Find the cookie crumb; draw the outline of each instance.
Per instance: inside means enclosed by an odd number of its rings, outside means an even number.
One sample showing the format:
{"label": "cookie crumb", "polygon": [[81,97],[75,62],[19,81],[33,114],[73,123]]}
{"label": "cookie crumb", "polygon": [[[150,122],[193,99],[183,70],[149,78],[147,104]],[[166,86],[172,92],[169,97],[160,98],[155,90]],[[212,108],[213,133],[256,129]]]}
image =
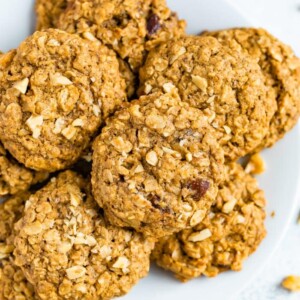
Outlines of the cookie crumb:
{"label": "cookie crumb", "polygon": [[281,284],[283,288],[287,289],[288,291],[295,292],[300,292],[300,276],[297,276],[291,275],[289,276],[288,276],[283,280]]}
{"label": "cookie crumb", "polygon": [[263,159],[259,153],[255,153],[257,154],[252,155],[249,160],[245,168],[245,172],[252,175],[258,175],[264,173],[266,169],[266,165]]}
{"label": "cookie crumb", "polygon": [[274,218],[276,214],[275,211],[272,211],[270,215],[272,219],[273,218]]}

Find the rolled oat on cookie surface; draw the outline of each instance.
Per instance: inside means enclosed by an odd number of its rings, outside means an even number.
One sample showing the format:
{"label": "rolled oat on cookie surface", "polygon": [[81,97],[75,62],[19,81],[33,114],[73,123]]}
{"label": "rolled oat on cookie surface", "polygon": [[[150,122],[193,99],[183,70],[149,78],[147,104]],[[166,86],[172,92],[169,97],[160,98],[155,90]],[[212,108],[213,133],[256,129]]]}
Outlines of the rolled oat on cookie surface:
{"label": "rolled oat on cookie surface", "polygon": [[219,191],[216,202],[212,207],[210,212],[201,223],[195,226],[191,229],[184,230],[177,234],[163,238],[156,244],[155,249],[152,254],[152,258],[160,267],[173,272],[178,279],[182,281],[186,281],[204,275],[210,277],[216,276],[221,272],[229,270],[240,271],[245,259],[256,250],[266,234],[264,222],[266,216],[265,209],[266,202],[263,191],[259,189],[256,179],[246,173],[240,165],[236,163],[231,163],[226,168],[226,179],[223,183],[219,185]]}
{"label": "rolled oat on cookie surface", "polygon": [[23,42],[18,48],[0,57],[0,138],[6,149],[20,162],[29,168],[41,171],[55,171],[66,168],[76,162],[106,118],[110,115],[126,100],[125,83],[119,72],[119,65],[115,53],[107,48],[96,43],[82,39],[78,36],[69,34],[59,30],[51,29],[41,32],[37,32]]}
{"label": "rolled oat on cookie surface", "polygon": [[112,224],[123,227],[132,227],[148,236],[155,238],[171,234],[190,226],[194,220],[202,221],[200,217],[205,215],[214,201],[217,194],[217,184],[223,180],[224,153],[215,138],[214,131],[203,112],[190,106],[181,100],[175,88],[169,85],[169,92],[150,94],[130,103],[107,122],[100,135],[94,142],[92,181],[94,197],[101,207]]}
{"label": "rolled oat on cookie surface", "polygon": [[15,251],[16,265],[20,266],[27,278],[33,285],[40,299],[109,299],[126,294],[142,277],[146,276],[149,270],[150,253],[153,248],[153,243],[146,239],[142,235],[131,230],[118,228],[107,223],[103,216],[102,211],[92,197],[90,189],[90,183],[74,172],[66,171],[51,180],[49,184],[30,197],[26,205],[24,215],[16,226]]}
{"label": "rolled oat on cookie surface", "polygon": [[257,62],[246,53],[237,44],[234,48],[223,45],[212,37],[204,37],[188,36],[165,44],[152,51],[148,56],[145,64],[140,71],[140,83],[139,94],[141,95],[163,90],[169,85],[173,85],[178,88],[181,99],[193,107],[200,109],[207,114],[210,122],[215,129],[217,139],[224,149],[227,160],[233,161],[253,151],[262,141],[268,132],[269,123],[274,114],[276,107],[276,101],[267,97],[267,89],[264,83],[264,76]]}
{"label": "rolled oat on cookie surface", "polygon": [[266,137],[256,150],[258,152],[263,148],[272,146],[297,124],[300,114],[300,60],[295,54],[291,48],[277,39],[264,29],[248,28],[236,28],[232,29],[205,33],[205,35],[210,35],[215,37],[223,44],[227,45],[235,41],[251,56],[257,60],[262,70],[265,77],[265,83],[269,90],[268,97],[276,100],[278,106],[275,114],[270,123],[269,131]]}

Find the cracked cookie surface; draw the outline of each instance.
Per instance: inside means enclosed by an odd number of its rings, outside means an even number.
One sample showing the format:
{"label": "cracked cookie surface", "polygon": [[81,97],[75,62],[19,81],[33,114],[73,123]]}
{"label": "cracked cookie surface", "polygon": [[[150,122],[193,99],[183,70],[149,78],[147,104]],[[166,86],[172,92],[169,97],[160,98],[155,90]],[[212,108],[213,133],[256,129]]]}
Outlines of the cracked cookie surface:
{"label": "cracked cookie surface", "polygon": [[154,92],[158,90],[163,90],[165,86],[171,84],[177,87],[182,100],[188,103],[193,107],[197,107],[209,115],[209,119],[216,132],[216,137],[224,149],[226,157],[230,160],[235,160],[247,154],[256,148],[267,134],[269,123],[274,114],[276,106],[276,100],[267,98],[267,90],[264,84],[264,77],[260,68],[256,61],[238,47],[234,49],[222,45],[214,37],[195,37],[189,36],[176,41],[172,41],[157,48],[148,55],[146,62],[140,71],[141,85],[139,91],[140,95]]}
{"label": "cracked cookie surface", "polygon": [[139,68],[143,64],[146,53],[160,44],[164,42],[183,35],[185,31],[185,22],[178,20],[177,15],[168,8],[165,0],[76,0],[70,2],[66,10],[62,13],[58,22],[58,28],[71,33],[86,34],[91,34],[98,39],[104,44],[116,51],[120,57],[126,61],[134,72],[137,72]]}
{"label": "cracked cookie surface", "polygon": [[0,196],[5,196],[11,194],[15,194],[24,191],[28,190],[31,186],[44,181],[48,178],[49,174],[45,172],[38,172],[29,169],[24,166],[16,161],[13,157],[11,157],[0,142]]}
{"label": "cracked cookie surface", "polygon": [[263,191],[259,189],[256,179],[246,173],[240,165],[236,163],[231,163],[226,168],[226,180],[219,186],[219,190],[216,202],[211,209],[210,213],[206,216],[202,223],[190,229],[184,230],[176,235],[163,238],[156,244],[155,249],[152,254],[152,258],[160,266],[175,273],[175,275],[179,280],[186,281],[202,275],[213,277],[224,271],[229,270],[240,271],[244,260],[255,251],[265,236],[266,232],[264,224],[265,216],[265,199]]}
{"label": "cracked cookie surface", "polygon": [[0,57],[0,137],[6,149],[20,162],[29,168],[44,171],[54,171],[68,167],[78,159],[104,120],[111,114],[126,100],[125,83],[119,72],[119,64],[114,52],[104,46],[82,39],[76,35],[72,35],[58,30],[50,29],[43,32],[37,32],[22,43],[17,50],[13,50]]}
{"label": "cracked cookie surface", "polygon": [[16,225],[15,251],[16,265],[21,267],[25,275],[32,283],[40,299],[109,299],[126,294],[138,280],[147,275],[149,268],[149,256],[154,244],[146,239],[142,235],[132,231],[118,228],[107,223],[103,217],[102,211],[92,197],[90,191],[90,184],[79,175],[69,171],[60,174],[57,178],[53,178],[49,184],[30,197],[26,204],[24,215]]}
{"label": "cracked cookie surface", "polygon": [[0,300],[33,300],[37,299],[34,292],[33,286],[26,279],[21,269],[14,264],[13,250],[14,250],[13,242],[14,238],[14,225],[21,217],[23,213],[26,200],[30,197],[30,193],[24,192],[16,195],[10,198],[4,203],[0,204]]}
{"label": "cracked cookie surface", "polygon": [[223,178],[223,171],[224,155],[214,136],[213,131],[204,114],[200,110],[190,107],[187,103],[182,102],[175,88],[170,86],[170,91],[166,93],[155,93],[141,98],[130,103],[109,120],[107,126],[103,128],[101,135],[94,142],[92,181],[93,191],[95,198],[112,224],[123,227],[132,227],[146,235],[156,238],[176,232],[201,221],[215,199],[217,192],[217,185]]}
{"label": "cracked cookie surface", "polygon": [[278,107],[274,116],[271,121],[269,131],[263,143],[255,150],[259,152],[262,149],[273,145],[295,126],[299,118],[300,112],[300,61],[295,55],[291,48],[281,42],[265,30],[252,28],[240,29],[235,29],[213,32],[207,32],[206,35],[211,35],[217,38],[223,44],[229,45],[234,40],[254,58],[257,60],[263,71],[265,78],[266,85],[270,90],[267,97],[276,99]]}

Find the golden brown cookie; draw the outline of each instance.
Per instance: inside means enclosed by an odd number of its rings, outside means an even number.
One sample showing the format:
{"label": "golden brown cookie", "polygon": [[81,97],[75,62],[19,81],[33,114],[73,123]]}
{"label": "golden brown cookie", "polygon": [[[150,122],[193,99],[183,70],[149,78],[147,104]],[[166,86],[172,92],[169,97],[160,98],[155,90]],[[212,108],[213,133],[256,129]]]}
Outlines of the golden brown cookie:
{"label": "golden brown cookie", "polygon": [[136,282],[147,274],[149,269],[149,258],[153,245],[141,235],[130,230],[122,229],[110,225],[106,222],[100,209],[92,197],[90,191],[90,183],[74,172],[67,171],[52,179],[48,185],[30,197],[27,202],[23,217],[16,225],[17,234],[15,240],[15,247],[16,265],[20,266],[26,276],[34,286],[40,299],[51,299],[55,300],[72,299],[110,299],[127,293]]}
{"label": "golden brown cookie", "polygon": [[234,40],[255,59],[257,60],[265,76],[265,82],[269,90],[268,98],[276,99],[278,107],[274,116],[271,121],[269,131],[266,137],[256,150],[257,152],[266,147],[270,147],[285,135],[289,131],[294,127],[298,120],[300,113],[300,61],[295,55],[292,49],[274,37],[264,29],[246,28],[238,28],[228,30],[213,32],[207,32],[206,35],[211,35],[217,38],[222,44],[229,45]]}
{"label": "golden brown cookie", "polygon": [[14,238],[14,232],[13,228],[15,223],[21,218],[24,209],[25,201],[30,197],[30,193],[26,192],[15,195],[4,203],[0,204],[0,300],[32,300],[37,299],[34,293],[33,287],[26,279],[21,269],[14,264],[13,250],[14,250],[13,242]]}
{"label": "golden brown cookie", "polygon": [[115,54],[104,46],[82,39],[76,35],[72,35],[58,30],[50,29],[43,32],[37,32],[22,43],[17,50],[12,51],[0,57],[0,137],[6,149],[20,162],[29,168],[44,171],[56,171],[72,165],[81,155],[104,120],[111,114],[126,100],[125,83],[119,72],[119,65]]}
{"label": "golden brown cookie", "polygon": [[45,172],[38,172],[29,169],[25,167],[19,163],[12,157],[7,153],[0,141],[0,196],[5,196],[9,194],[15,194],[24,191],[28,190],[31,186],[44,181],[48,178],[49,174]]}
{"label": "golden brown cookie", "polygon": [[154,50],[149,54],[145,65],[140,72],[141,84],[139,94],[148,94],[159,90],[163,90],[170,85],[174,85],[178,88],[181,99],[192,106],[200,109],[208,115],[208,119],[216,131],[216,137],[225,150],[226,157],[230,160],[235,160],[254,150],[262,141],[268,131],[268,126],[276,107],[276,100],[267,98],[267,90],[264,84],[264,77],[260,68],[256,61],[238,47],[234,49],[222,45],[213,37],[194,37],[190,36],[165,44]]}
{"label": "golden brown cookie", "polygon": [[[36,9],[37,19],[36,30],[44,30],[50,28],[57,28],[57,24],[59,17],[66,8],[69,0],[36,0]],[[129,65],[123,59],[119,58],[120,70],[121,75],[124,79],[126,83],[127,88],[126,90],[128,98],[131,99],[135,92],[137,87],[137,77],[131,70]],[[89,39],[89,37],[87,34],[86,38]]]}
{"label": "golden brown cookie", "polygon": [[177,15],[168,8],[165,0],[75,0],[69,2],[67,9],[61,14],[57,27],[68,32],[94,36],[104,44],[115,50],[121,58],[128,62],[132,70],[136,72],[143,63],[146,53],[160,44],[164,42],[183,35],[185,30],[185,22],[178,20]]}
{"label": "golden brown cookie", "polygon": [[223,183],[219,185],[219,191],[216,202],[202,223],[190,229],[185,230],[175,235],[163,238],[157,243],[152,255],[153,260],[160,266],[175,273],[175,275],[179,280],[184,281],[203,275],[210,277],[216,276],[221,272],[228,270],[232,270],[237,271],[241,270],[243,262],[249,255],[255,251],[267,233],[264,226],[265,214],[265,199],[263,191],[258,188],[256,179],[245,173],[242,167],[236,163],[232,163],[226,167],[226,179]]}
{"label": "golden brown cookie", "polygon": [[112,224],[123,227],[132,227],[148,236],[158,238],[181,230],[189,226],[199,223],[203,218],[215,199],[217,192],[217,185],[223,178],[223,171],[224,155],[214,136],[214,132],[207,120],[206,116],[199,110],[192,108],[186,103],[181,101],[176,90],[172,89],[169,93],[156,93],[142,97],[138,100],[134,101],[108,121],[108,125],[104,127],[101,134],[94,142],[92,181],[93,191],[95,198]]}
{"label": "golden brown cookie", "polygon": [[41,31],[39,30],[44,30],[50,28],[54,28],[58,27],[56,25],[59,17],[62,12],[67,6],[67,4],[68,0],[36,0],[35,8],[36,12],[37,18],[36,30]]}

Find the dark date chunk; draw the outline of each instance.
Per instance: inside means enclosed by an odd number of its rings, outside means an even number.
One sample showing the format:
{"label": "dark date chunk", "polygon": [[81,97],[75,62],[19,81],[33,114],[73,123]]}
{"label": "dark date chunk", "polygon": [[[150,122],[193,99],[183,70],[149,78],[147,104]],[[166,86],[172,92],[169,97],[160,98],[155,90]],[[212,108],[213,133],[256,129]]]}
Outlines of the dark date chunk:
{"label": "dark date chunk", "polygon": [[152,14],[149,18],[147,22],[147,30],[149,35],[154,35],[161,27],[160,23],[160,19],[156,14]]}
{"label": "dark date chunk", "polygon": [[208,190],[210,186],[210,184],[208,181],[200,179],[195,179],[197,180],[190,181],[186,184],[186,188],[187,188],[194,191],[193,199],[199,199],[203,197],[206,193]]}

